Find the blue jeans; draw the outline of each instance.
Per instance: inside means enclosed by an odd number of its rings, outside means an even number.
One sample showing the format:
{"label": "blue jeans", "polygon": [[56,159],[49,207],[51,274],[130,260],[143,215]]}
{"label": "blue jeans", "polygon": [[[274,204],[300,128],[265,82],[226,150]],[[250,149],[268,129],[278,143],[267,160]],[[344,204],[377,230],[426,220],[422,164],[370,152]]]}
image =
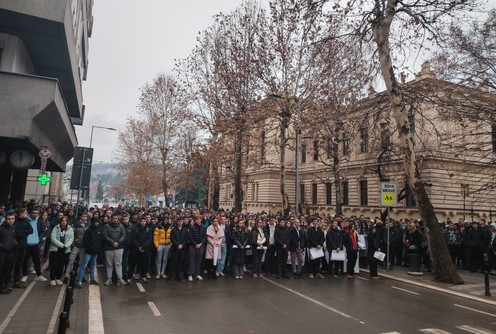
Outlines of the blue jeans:
{"label": "blue jeans", "polygon": [[224,243],[220,245],[221,247],[221,257],[218,262],[217,269],[217,273],[219,273],[223,272],[225,265],[227,253],[227,245]]}
{"label": "blue jeans", "polygon": [[94,255],[85,253],[82,263],[79,268],[79,273],[77,279],[77,283],[82,283],[82,279],[84,274],[85,269],[89,263],[90,267],[90,280],[95,280],[94,273],[95,266],[97,257],[97,255]]}

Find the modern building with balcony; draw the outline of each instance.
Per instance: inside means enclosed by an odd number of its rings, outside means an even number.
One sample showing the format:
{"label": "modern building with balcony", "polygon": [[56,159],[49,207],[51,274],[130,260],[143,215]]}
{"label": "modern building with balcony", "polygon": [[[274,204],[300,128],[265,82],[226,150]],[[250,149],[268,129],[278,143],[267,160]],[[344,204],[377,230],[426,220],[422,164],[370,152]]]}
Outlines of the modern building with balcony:
{"label": "modern building with balcony", "polygon": [[25,197],[28,175],[28,170],[40,170],[42,166],[41,150],[45,149],[51,152],[46,162],[46,169],[48,173],[65,171],[67,163],[73,156],[77,140],[74,125],[83,125],[84,111],[82,88],[82,80],[86,79],[88,64],[89,38],[92,32],[93,19],[92,14],[93,0],[0,0],[0,202],[16,202],[30,199]]}

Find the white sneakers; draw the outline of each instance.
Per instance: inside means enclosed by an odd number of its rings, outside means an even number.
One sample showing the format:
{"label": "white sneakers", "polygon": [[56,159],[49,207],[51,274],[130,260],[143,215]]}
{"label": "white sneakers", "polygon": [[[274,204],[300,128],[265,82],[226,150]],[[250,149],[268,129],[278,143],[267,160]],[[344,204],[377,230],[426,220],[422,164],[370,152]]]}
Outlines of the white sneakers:
{"label": "white sneakers", "polygon": [[58,284],[59,286],[63,285],[63,282],[60,280],[55,280],[57,286]]}
{"label": "white sneakers", "polygon": [[200,281],[204,280],[203,279],[202,276],[198,275],[197,277],[196,275],[196,279]]}
{"label": "white sneakers", "polygon": [[20,281],[23,283],[27,282],[27,276],[23,276]]}
{"label": "white sneakers", "polygon": [[47,280],[44,276],[40,275],[41,276],[37,276],[35,279],[35,281],[40,282],[46,282]]}
{"label": "white sneakers", "polygon": [[57,284],[55,280],[51,280],[50,283],[51,286],[56,286]]}
{"label": "white sneakers", "polygon": [[191,281],[189,282],[193,281],[193,277],[191,276],[189,276],[188,279],[188,281]]}
{"label": "white sneakers", "polygon": [[163,274],[162,272],[161,277],[165,279],[167,278],[167,275],[164,273]]}

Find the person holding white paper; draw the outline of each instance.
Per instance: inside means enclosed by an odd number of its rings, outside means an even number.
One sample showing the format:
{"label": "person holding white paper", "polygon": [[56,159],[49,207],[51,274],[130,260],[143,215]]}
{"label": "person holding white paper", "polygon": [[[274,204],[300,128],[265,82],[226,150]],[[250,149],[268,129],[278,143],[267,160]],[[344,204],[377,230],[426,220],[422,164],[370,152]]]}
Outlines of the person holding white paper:
{"label": "person holding white paper", "polygon": [[370,273],[370,278],[379,278],[378,273],[378,260],[374,257],[374,253],[377,251],[381,252],[383,245],[383,239],[384,233],[382,222],[378,219],[373,227],[371,228],[367,237],[368,243],[368,258]]}
{"label": "person holding white paper", "polygon": [[[307,231],[307,243],[309,248],[313,248],[322,249],[325,240],[323,231],[320,228],[320,220],[316,217],[312,217],[311,224]],[[309,262],[309,272],[310,270],[309,278],[324,278],[324,276],[320,273],[321,259],[320,257],[315,259],[311,259]]]}
{"label": "person holding white paper", "polygon": [[[326,238],[326,242],[329,254],[331,260],[332,251],[340,252],[344,252],[343,247],[343,239],[342,232],[339,228],[337,219],[334,219],[331,228],[328,232]],[[334,277],[338,277],[340,271],[343,272],[343,261],[336,261],[330,260],[329,264],[329,273],[331,276],[334,267]]]}
{"label": "person holding white paper", "polygon": [[253,278],[263,278],[262,269],[262,260],[264,253],[267,248],[269,237],[264,229],[264,221],[259,218],[256,223],[256,227],[251,230],[250,239],[250,244],[251,242],[253,252],[252,257],[252,270]]}
{"label": "person holding white paper", "polygon": [[218,218],[214,218],[211,225],[207,228],[206,232],[207,238],[207,243],[205,257],[206,261],[207,273],[207,279],[216,279],[216,272],[218,261],[221,257],[221,244],[224,238],[224,230],[219,226],[219,222]]}

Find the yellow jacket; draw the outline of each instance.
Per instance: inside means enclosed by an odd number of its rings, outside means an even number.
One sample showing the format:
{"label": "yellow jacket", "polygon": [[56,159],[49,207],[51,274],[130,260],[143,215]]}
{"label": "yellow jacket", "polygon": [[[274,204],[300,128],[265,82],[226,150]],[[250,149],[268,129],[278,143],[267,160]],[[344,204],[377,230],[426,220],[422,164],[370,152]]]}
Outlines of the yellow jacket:
{"label": "yellow jacket", "polygon": [[156,249],[160,245],[168,245],[172,244],[170,238],[172,229],[161,225],[160,225],[155,228],[154,233],[154,244]]}

